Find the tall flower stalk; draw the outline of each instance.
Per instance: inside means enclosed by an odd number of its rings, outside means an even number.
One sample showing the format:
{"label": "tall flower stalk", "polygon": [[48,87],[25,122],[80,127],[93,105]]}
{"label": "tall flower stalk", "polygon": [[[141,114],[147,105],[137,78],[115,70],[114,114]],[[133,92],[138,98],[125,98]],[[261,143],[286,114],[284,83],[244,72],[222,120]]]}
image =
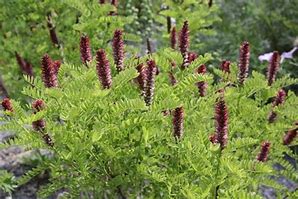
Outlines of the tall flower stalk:
{"label": "tall flower stalk", "polygon": [[179,39],[179,46],[181,54],[183,58],[183,62],[181,68],[184,69],[187,67],[188,67],[189,63],[188,53],[189,47],[189,28],[188,21],[185,21],[183,26],[180,32]]}
{"label": "tall flower stalk", "polygon": [[88,63],[92,61],[92,56],[90,44],[90,40],[88,36],[86,35],[82,35],[80,41],[80,51],[82,63],[86,65],[88,68]]}
{"label": "tall flower stalk", "polygon": [[277,72],[280,66],[280,56],[278,52],[276,51],[274,51],[272,56],[268,65],[267,72],[268,87],[269,86],[271,86],[275,80]]}
{"label": "tall flower stalk", "polygon": [[144,100],[147,106],[150,106],[152,104],[153,100],[155,85],[155,80],[156,72],[157,68],[154,60],[150,60],[148,61],[147,61],[146,78],[146,82],[144,94]]}
{"label": "tall flower stalk", "polygon": [[250,48],[249,43],[245,41],[245,43],[244,41],[240,47],[239,54],[238,72],[238,81],[240,85],[243,85],[248,75],[249,67],[250,52]]}
{"label": "tall flower stalk", "polygon": [[183,107],[176,107],[178,108],[174,109],[173,114],[173,121],[172,119],[173,127],[173,136],[178,140],[180,140],[181,139],[183,135],[184,119],[184,111]]}
{"label": "tall flower stalk", "polygon": [[124,70],[124,47],[123,34],[122,30],[118,29],[114,31],[113,44],[112,43],[113,50],[114,62],[116,66],[117,71],[119,72],[123,70]]}
{"label": "tall flower stalk", "polygon": [[111,74],[110,65],[108,59],[107,59],[105,51],[103,49],[99,49],[96,54],[96,58],[97,62],[96,66],[97,74],[102,86],[104,89],[108,89],[111,88],[112,84],[112,78]]}

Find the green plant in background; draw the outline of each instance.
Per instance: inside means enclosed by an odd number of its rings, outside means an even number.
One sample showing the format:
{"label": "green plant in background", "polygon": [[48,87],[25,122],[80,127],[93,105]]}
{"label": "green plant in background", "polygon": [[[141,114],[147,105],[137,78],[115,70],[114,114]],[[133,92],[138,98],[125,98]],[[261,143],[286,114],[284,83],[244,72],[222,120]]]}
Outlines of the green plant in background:
{"label": "green plant in background", "polygon": [[[252,68],[264,72],[267,64],[259,64],[258,56],[267,52],[279,51],[280,53],[289,51],[294,47],[294,42],[298,35],[298,26],[296,22],[298,15],[296,11],[298,8],[298,2],[294,0],[277,1],[271,0],[264,0],[260,1],[256,0],[249,1],[241,0],[230,1],[226,0],[213,1],[220,9],[218,13],[219,17],[222,19],[219,23],[215,23],[213,27],[216,34],[216,36],[203,37],[204,42],[206,43],[204,51],[216,51],[215,56],[218,56],[218,59],[232,59],[237,53],[237,44],[244,40],[250,40],[252,51]],[[297,77],[297,57],[292,60],[286,60],[282,65],[280,72],[282,75],[290,73],[293,77]]]}
{"label": "green plant in background", "polygon": [[[180,36],[180,51],[165,47],[155,52],[138,58],[125,56],[123,69],[119,69],[119,64],[124,57],[123,42],[118,32],[106,36],[113,41],[112,52],[108,50],[110,46],[96,51],[96,58],[86,65],[72,62],[67,60],[58,68],[48,55],[42,57],[42,77],[26,78],[29,85],[21,92],[32,99],[33,103],[23,108],[14,100],[5,99],[2,104],[8,121],[1,129],[13,129],[18,137],[3,145],[17,144],[29,148],[46,148],[54,152],[54,157],[44,160],[26,176],[17,180],[17,184],[21,185],[43,170],[49,170],[51,175],[49,184],[41,189],[39,193],[42,198],[60,189],[68,190],[69,197],[76,198],[80,195],[87,197],[91,195],[95,198],[114,198],[119,196],[123,198],[247,198],[261,198],[258,191],[260,184],[272,186],[289,197],[294,197],[298,194],[287,191],[280,185],[268,178],[268,175],[279,176],[279,172],[272,169],[271,165],[283,158],[283,152],[297,157],[287,146],[296,143],[294,139],[297,133],[297,127],[294,123],[297,119],[297,112],[292,108],[297,106],[297,98],[292,91],[285,92],[280,90],[290,84],[297,83],[297,79],[292,79],[288,76],[279,79],[275,78],[279,62],[278,57],[270,62],[269,68],[272,73],[268,78],[255,71],[248,78],[250,51],[248,41],[241,46],[238,66],[233,63],[220,69],[215,68],[211,71],[207,71],[207,66],[212,60],[211,54],[205,54],[191,60],[187,56],[190,48],[188,23],[184,22],[184,30]],[[297,181],[297,175],[288,164],[281,173]],[[88,42],[81,42],[81,57],[87,57],[89,50]],[[221,78],[217,82],[212,72]],[[274,97],[272,104],[269,100]],[[32,123],[32,128],[27,126]]]}
{"label": "green plant in background", "polygon": [[[0,70],[2,79],[7,91],[10,96],[19,97],[21,89],[24,83],[22,72],[20,64],[16,61],[15,52],[25,61],[33,65],[33,71],[34,75],[39,75],[40,59],[44,52],[48,52],[55,60],[67,61],[71,63],[80,63],[80,59],[76,55],[78,51],[78,45],[77,41],[81,34],[89,35],[92,45],[99,47],[104,47],[108,46],[109,40],[107,36],[117,28],[123,28],[124,24],[128,24],[132,20],[128,17],[124,17],[110,14],[112,10],[116,11],[116,7],[108,3],[102,5],[96,0],[91,1],[87,0],[79,1],[75,0],[57,1],[45,0],[47,1],[23,0],[19,1],[1,1],[0,5],[1,13],[0,18],[2,39],[0,40],[2,53],[0,58],[1,64]],[[127,39],[135,41],[136,37],[126,33]]]}

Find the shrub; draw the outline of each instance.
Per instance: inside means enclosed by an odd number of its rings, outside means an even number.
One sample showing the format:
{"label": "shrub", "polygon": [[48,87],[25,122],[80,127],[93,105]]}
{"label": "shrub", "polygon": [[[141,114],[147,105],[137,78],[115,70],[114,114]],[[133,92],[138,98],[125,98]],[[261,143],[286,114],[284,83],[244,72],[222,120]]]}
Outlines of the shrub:
{"label": "shrub", "polygon": [[[18,137],[3,146],[15,144],[28,148],[47,148],[55,153],[53,158],[46,159],[24,177],[18,179],[16,183],[20,185],[44,170],[50,170],[50,183],[39,191],[40,196],[44,197],[60,189],[66,190],[71,197],[92,195],[96,198],[109,197],[134,198],[138,197],[153,198],[206,198],[210,197],[229,198],[260,198],[258,188],[260,184],[269,185],[283,191],[285,190],[267,176],[280,174],[270,166],[282,158],[284,152],[294,156],[288,146],[294,143],[295,134],[286,135],[282,132],[297,128],[294,123],[298,116],[293,108],[297,106],[297,97],[289,90],[282,100],[278,98],[280,89],[298,81],[287,76],[276,80],[268,85],[265,75],[253,71],[251,76],[246,76],[249,56],[249,47],[246,41],[244,57],[240,54],[239,65],[232,63],[222,69],[205,67],[213,60],[210,54],[201,55],[197,58],[189,59],[189,48],[183,48],[180,52],[171,48],[164,47],[153,53],[138,57],[125,55],[123,69],[119,70],[118,61],[112,61],[116,54],[106,50],[113,46],[97,50],[96,55],[88,64],[73,64],[67,60],[61,65],[58,73],[51,72],[55,62],[51,59],[41,66],[50,68],[50,72],[41,77],[25,77],[29,85],[21,92],[35,101],[32,106],[21,107],[18,102],[11,100],[12,109],[4,112],[8,121],[1,129],[13,129]],[[276,118],[273,122],[269,122],[267,117],[271,110],[275,112]],[[180,40],[180,46],[193,46],[189,40]],[[199,89],[198,82],[206,84],[203,96]],[[284,171],[284,174],[296,179],[296,174]],[[57,86],[48,86],[57,81]],[[290,197],[294,193],[286,192]],[[32,123],[33,129],[27,126]],[[189,62],[185,66],[185,58]],[[113,33],[107,36],[113,38]],[[76,39],[79,45],[79,35]],[[76,52],[77,60],[80,55]],[[275,100],[269,101],[276,96]]]}

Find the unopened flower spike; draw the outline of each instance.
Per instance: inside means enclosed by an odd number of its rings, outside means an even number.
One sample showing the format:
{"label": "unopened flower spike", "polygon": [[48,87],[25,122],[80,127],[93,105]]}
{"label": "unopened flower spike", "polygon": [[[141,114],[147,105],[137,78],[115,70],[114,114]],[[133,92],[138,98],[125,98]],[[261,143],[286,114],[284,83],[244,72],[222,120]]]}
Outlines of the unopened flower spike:
{"label": "unopened flower spike", "polygon": [[176,49],[177,39],[176,27],[174,27],[171,29],[170,36],[170,41],[171,47],[172,49]]}
{"label": "unopened flower spike", "polygon": [[5,112],[6,111],[13,112],[13,107],[10,99],[9,98],[5,98],[3,99],[1,104]]}
{"label": "unopened flower spike", "polygon": [[256,159],[261,162],[266,162],[268,157],[269,152],[271,143],[267,141],[264,141],[261,145],[261,149],[259,154],[258,155]]}
{"label": "unopened flower spike", "polygon": [[104,89],[108,89],[111,88],[112,84],[112,78],[111,74],[110,65],[108,59],[107,59],[105,51],[102,49],[101,49],[97,51],[96,56],[97,63],[96,66],[97,74],[102,86]]}
{"label": "unopened flower spike", "polygon": [[118,29],[114,31],[113,44],[112,43],[113,50],[114,62],[116,66],[116,68],[118,72],[124,70],[124,47],[123,34],[122,30]]}
{"label": "unopened flower spike", "polygon": [[48,133],[45,133],[45,135],[44,133],[42,137],[44,141],[48,146],[53,147],[54,145],[54,143],[52,139]]}
{"label": "unopened flower spike", "polygon": [[60,45],[58,37],[56,31],[56,29],[53,23],[51,14],[50,12],[47,16],[47,25],[49,30],[50,36],[50,38],[52,42],[55,46],[60,47]]}
{"label": "unopened flower spike", "polygon": [[267,70],[267,74],[268,86],[271,86],[275,80],[277,72],[278,72],[280,65],[280,56],[278,52],[276,51],[274,51],[269,63],[268,66]]}
{"label": "unopened flower spike", "polygon": [[33,76],[33,69],[31,63],[30,63],[26,60],[21,57],[17,52],[15,52],[15,56],[18,64],[23,74],[31,76]]}
{"label": "unopened flower spike", "polygon": [[215,131],[216,135],[217,143],[219,143],[222,149],[227,145],[228,135],[228,109],[222,93],[220,93],[220,97],[218,98],[216,103],[215,106]]}
{"label": "unopened flower spike", "polygon": [[86,65],[88,68],[88,63],[92,61],[92,57],[90,44],[90,40],[88,36],[86,35],[82,35],[80,41],[80,51],[82,63]]}
{"label": "unopened flower spike", "polygon": [[240,47],[239,54],[238,72],[238,81],[240,85],[243,85],[248,75],[249,67],[250,52],[250,48],[249,43],[245,41],[245,43],[244,41]]}
{"label": "unopened flower spike", "polygon": [[183,107],[177,107],[177,108],[173,110],[172,115],[173,113],[173,121],[172,119],[173,127],[173,136],[178,140],[180,140],[181,139],[183,135],[184,119],[184,111]]}
{"label": "unopened flower spike", "polygon": [[225,60],[221,62],[220,68],[223,72],[228,73],[230,73],[230,66],[231,62],[226,60]]}
{"label": "unopened flower spike", "polygon": [[38,99],[32,102],[32,107],[34,111],[34,113],[36,113],[44,109],[45,108],[45,104],[43,100],[42,99]]}
{"label": "unopened flower spike", "polygon": [[290,130],[284,135],[283,139],[283,143],[284,145],[288,145],[292,143],[297,136],[298,130],[298,128],[295,128]]}
{"label": "unopened flower spike", "polygon": [[154,60],[149,60],[148,62],[147,60],[146,79],[146,84],[144,94],[144,100],[147,106],[150,106],[152,104],[153,100],[155,85],[155,77],[157,68]]}
{"label": "unopened flower spike", "polygon": [[51,58],[50,58],[48,54],[45,54],[42,58],[41,63],[42,69],[41,67],[42,75],[42,79],[44,83],[45,87],[49,88],[54,87],[58,87],[58,83],[56,71],[53,67],[53,62]]}
{"label": "unopened flower spike", "polygon": [[[197,89],[198,87],[200,97],[202,97],[206,96],[206,92],[208,87],[208,83],[204,81],[200,81],[196,83]],[[203,63],[202,65],[198,67],[196,71],[197,71],[198,74],[206,74],[207,69],[205,65]]]}
{"label": "unopened flower spike", "polygon": [[181,31],[180,30],[179,41],[179,45],[180,51],[182,55],[183,58],[182,69],[185,69],[189,64],[188,52],[189,46],[189,32],[188,21],[185,21]]}

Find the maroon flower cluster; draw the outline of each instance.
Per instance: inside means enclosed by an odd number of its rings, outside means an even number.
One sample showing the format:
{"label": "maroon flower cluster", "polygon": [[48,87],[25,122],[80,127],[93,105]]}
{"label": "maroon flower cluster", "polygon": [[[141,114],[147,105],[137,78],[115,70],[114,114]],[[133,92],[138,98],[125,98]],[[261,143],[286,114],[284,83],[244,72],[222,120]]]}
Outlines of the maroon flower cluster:
{"label": "maroon flower cluster", "polygon": [[45,108],[45,104],[43,100],[39,99],[35,100],[32,104],[32,107],[34,111],[34,113],[36,113],[44,109]]}
{"label": "maroon flower cluster", "polygon": [[173,110],[172,115],[173,113],[173,121],[172,119],[173,127],[173,136],[178,140],[180,140],[182,138],[183,134],[184,115],[184,111],[183,107],[177,107],[177,108]]}
{"label": "maroon flower cluster", "polygon": [[[280,89],[277,93],[277,94],[273,102],[272,103],[272,108],[276,107],[284,103],[285,101],[286,96],[286,92],[282,89]],[[277,113],[273,110],[272,109],[268,116],[268,121],[269,123],[273,123],[276,119],[277,117]]]}
{"label": "maroon flower cluster", "polygon": [[4,98],[1,104],[5,112],[6,111],[13,112],[13,107],[11,102],[9,98]]}
{"label": "maroon flower cluster", "polygon": [[50,12],[47,16],[47,25],[49,30],[50,36],[50,38],[52,42],[55,46],[60,47],[60,46],[57,34],[56,33],[55,27],[52,20],[52,19]]}
{"label": "maroon flower cluster", "polygon": [[99,0],[99,4],[105,4],[105,0]]}
{"label": "maroon flower cluster", "polygon": [[276,51],[274,51],[268,66],[267,70],[267,74],[268,86],[271,86],[275,80],[277,72],[279,68],[280,64],[280,56],[278,52]]}
{"label": "maroon flower cluster", "polygon": [[170,41],[171,47],[172,49],[176,49],[177,38],[176,33],[177,35],[176,31],[176,27],[173,27],[170,33]]}
{"label": "maroon flower cluster", "polygon": [[124,70],[124,47],[123,34],[122,30],[118,29],[114,31],[113,44],[112,43],[113,50],[114,62],[116,66],[117,71],[121,71]]}
{"label": "maroon flower cluster", "polygon": [[216,143],[219,143],[222,149],[227,145],[228,133],[228,111],[227,106],[225,102],[223,97],[221,96],[216,103],[215,108],[215,125],[216,129],[215,134]]}
{"label": "maroon flower cluster", "polygon": [[[32,126],[35,131],[44,132],[46,124],[45,120],[44,119],[40,119],[32,122]],[[35,114],[40,111],[44,109],[45,108],[45,104],[43,100],[39,99],[38,99],[32,102],[32,108],[34,112],[33,113]]]}
{"label": "maroon flower cluster", "polygon": [[183,63],[181,67],[184,69],[189,65],[188,51],[189,45],[189,30],[188,21],[185,21],[181,31],[180,30],[179,41],[179,45],[180,51],[183,57]]}
{"label": "maroon flower cluster", "polygon": [[238,73],[238,81],[240,85],[244,85],[243,84],[247,77],[249,69],[250,50],[249,44],[250,43],[246,42],[247,41],[243,42],[240,48],[239,54]]}
{"label": "maroon flower cluster", "polygon": [[189,64],[193,62],[194,60],[198,58],[198,54],[194,52],[189,52],[188,54],[188,58]]}
{"label": "maroon flower cluster", "polygon": [[89,37],[87,35],[83,35],[82,37],[81,35],[80,44],[80,49],[81,59],[84,65],[88,66],[88,63],[92,61],[92,55],[91,50]]}
{"label": "maroon flower cluster", "polygon": [[58,87],[58,85],[57,74],[60,67],[61,63],[60,61],[52,61],[48,54],[45,54],[42,58],[41,63],[42,69],[41,67],[42,75],[42,79],[44,83],[45,87],[50,88],[54,87]]}
{"label": "maroon flower cluster", "polygon": [[103,49],[99,49],[96,54],[96,58],[97,62],[96,66],[97,74],[102,86],[104,89],[108,89],[111,88],[112,84],[112,78],[111,74],[110,65],[108,59],[107,59],[105,51]]}
{"label": "maroon flower cluster", "polygon": [[31,63],[30,63],[26,60],[21,57],[16,51],[15,53],[16,59],[19,66],[23,74],[30,76],[33,76],[33,69]]}
{"label": "maroon flower cluster", "polygon": [[283,139],[283,143],[284,145],[288,145],[292,143],[297,136],[298,130],[298,128],[295,128],[290,130],[284,135]]}
{"label": "maroon flower cluster", "polygon": [[222,60],[220,67],[222,71],[226,73],[230,73],[230,66],[231,62],[226,60],[224,60],[223,62]]}
{"label": "maroon flower cluster", "polygon": [[[204,81],[199,81],[201,82],[197,82],[196,85],[197,86],[199,91],[199,95],[202,97],[206,96],[206,92],[208,85],[208,83]],[[206,74],[206,72],[207,70],[205,65],[203,63],[202,65],[198,67],[197,72],[199,74]]]}
{"label": "maroon flower cluster", "polygon": [[271,143],[267,141],[264,141],[261,145],[261,150],[256,159],[261,162],[266,162],[268,157],[269,152]]}
{"label": "maroon flower cluster", "polygon": [[144,93],[144,100],[147,106],[150,106],[152,104],[154,92],[155,86],[155,77],[157,68],[154,60],[151,60],[147,61],[146,77],[146,81]]}

